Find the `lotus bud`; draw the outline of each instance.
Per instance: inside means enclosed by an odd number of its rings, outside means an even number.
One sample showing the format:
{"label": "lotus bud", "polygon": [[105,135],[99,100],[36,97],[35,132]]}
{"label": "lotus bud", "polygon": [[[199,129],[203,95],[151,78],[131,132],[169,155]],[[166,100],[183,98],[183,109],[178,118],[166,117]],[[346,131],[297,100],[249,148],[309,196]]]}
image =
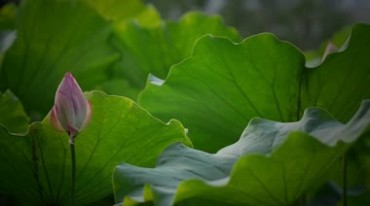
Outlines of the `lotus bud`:
{"label": "lotus bud", "polygon": [[74,139],[79,132],[86,127],[86,125],[89,121],[91,112],[91,108],[89,103],[85,97],[80,87],[77,82],[74,78],[70,72],[65,74],[64,78],[58,87],[55,96],[54,105],[51,112],[51,123],[53,127],[60,131],[67,131],[70,138],[69,141],[70,144],[74,144]]}

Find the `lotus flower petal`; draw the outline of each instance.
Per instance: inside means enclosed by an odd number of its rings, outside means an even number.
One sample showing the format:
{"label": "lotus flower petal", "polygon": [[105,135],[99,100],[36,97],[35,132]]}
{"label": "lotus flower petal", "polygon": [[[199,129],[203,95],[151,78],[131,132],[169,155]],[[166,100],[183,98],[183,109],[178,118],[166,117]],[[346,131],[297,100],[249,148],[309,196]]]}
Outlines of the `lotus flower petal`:
{"label": "lotus flower petal", "polygon": [[54,127],[55,128],[61,131],[67,131],[70,137],[70,143],[73,143],[73,139],[78,133],[80,131],[85,128],[90,118],[91,114],[91,110],[89,102],[86,99],[80,87],[77,82],[74,78],[72,74],[68,72],[58,87],[55,97],[54,105],[51,112],[51,122]]}

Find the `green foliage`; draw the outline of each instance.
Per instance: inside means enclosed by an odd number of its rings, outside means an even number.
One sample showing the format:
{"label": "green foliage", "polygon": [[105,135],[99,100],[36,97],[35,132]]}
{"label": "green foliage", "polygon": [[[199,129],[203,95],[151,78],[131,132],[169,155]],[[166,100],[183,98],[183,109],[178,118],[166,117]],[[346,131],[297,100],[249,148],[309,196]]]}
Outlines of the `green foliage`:
{"label": "green foliage", "polygon": [[366,37],[370,34],[370,25],[358,24],[352,28],[351,37],[345,50],[335,53],[329,55],[321,65],[311,69],[307,69],[304,75],[302,90],[302,109],[312,105],[321,107],[326,109],[333,115],[342,121],[347,121],[355,110],[361,100],[370,98],[370,79],[369,70],[370,60],[367,55],[370,51],[370,39]]}
{"label": "green foliage", "polygon": [[[76,205],[84,205],[100,199],[112,194],[111,175],[114,168],[118,163],[125,162],[143,166],[154,166],[155,158],[161,153],[163,149],[175,142],[182,142],[190,144],[184,133],[184,129],[178,121],[172,121],[166,124],[153,117],[129,99],[116,96],[109,96],[100,92],[87,93],[93,110],[91,121],[86,129],[77,136],[76,141],[77,172],[76,183]],[[1,166],[0,192],[16,195],[23,203],[46,204],[53,204],[70,205],[71,185],[70,153],[67,133],[55,131],[51,126],[48,115],[43,121],[31,124],[27,134],[21,135],[9,134],[4,126],[0,128],[0,142],[2,146],[0,162]]]}
{"label": "green foliage", "polygon": [[[165,120],[172,118],[177,118],[185,124],[190,130],[189,134],[193,141],[196,148],[208,151],[215,151],[225,145],[230,144],[235,141],[249,120],[256,116],[279,121],[295,121],[301,116],[303,109],[312,106],[319,106],[328,110],[342,121],[347,121],[362,99],[370,98],[370,78],[368,70],[369,60],[366,55],[370,48],[370,42],[364,37],[370,34],[370,27],[366,25],[356,25],[352,31],[352,37],[346,50],[340,53],[329,55],[324,63],[315,68],[306,68],[304,62],[304,58],[301,52],[288,43],[279,40],[270,34],[263,34],[249,37],[240,44],[235,44],[224,38],[217,38],[209,36],[199,39],[190,58],[172,68],[165,82],[160,85],[153,83],[148,85],[139,98],[139,103],[155,115]],[[208,145],[207,142],[215,142]]]}
{"label": "green foliage", "polygon": [[11,46],[15,40],[16,38],[16,32],[8,30],[3,30],[5,31],[0,32],[0,71],[1,73],[3,58],[4,60],[4,54]]}
{"label": "green foliage", "polygon": [[247,124],[250,119],[257,116],[270,119],[284,121],[291,121],[296,119],[298,111],[299,87],[299,78],[304,62],[302,54],[292,45],[280,41],[270,34],[261,34],[247,39],[240,44],[235,44],[227,39],[208,36],[198,39],[190,58],[172,67],[168,77],[163,85],[148,84],[139,99],[140,104],[156,116],[163,119],[178,118],[190,129],[189,134],[196,148],[208,151],[215,151],[224,146],[235,142]]}
{"label": "green foliage", "polygon": [[4,94],[0,93],[0,125],[4,125],[10,132],[17,133],[21,133],[26,131],[28,126],[29,120],[28,116],[26,114],[23,109],[23,107],[21,103],[18,98],[13,95],[10,91],[6,91]]}
{"label": "green foliage", "polygon": [[[312,58],[292,45],[268,33],[258,34],[241,41],[236,30],[227,26],[219,16],[210,16],[197,12],[190,12],[177,21],[163,20],[154,7],[137,0],[23,0],[19,6],[8,5],[0,9],[0,201],[14,198],[20,205],[71,205],[71,154],[66,133],[57,131],[50,125],[48,113],[52,107],[53,98],[58,84],[67,71],[73,73],[83,90],[104,90],[85,93],[92,105],[92,118],[87,127],[76,138],[76,205],[111,205],[114,190],[117,203],[133,204],[150,201],[158,205],[278,205],[294,204],[305,192],[309,201],[322,195],[318,189],[323,181],[331,180],[342,186],[342,166],[337,162],[354,140],[356,144],[348,151],[349,171],[349,201],[356,205],[368,205],[366,201],[367,190],[353,194],[353,187],[370,187],[369,140],[369,100],[365,101],[357,114],[349,121],[362,101],[370,98],[369,54],[370,50],[370,25],[358,24],[335,36],[331,42],[338,48],[326,53],[324,49],[312,53]],[[191,145],[188,135],[194,143],[195,149],[182,145]],[[138,99],[139,105],[127,98]],[[115,167],[114,180],[112,189],[112,175]],[[157,168],[152,168],[159,157]]]}
{"label": "green foliage", "polygon": [[0,7],[0,29],[3,30],[8,30],[13,29],[15,28],[15,24],[16,14],[17,9],[16,5],[12,4],[6,4],[8,5],[4,5],[1,9]]}
{"label": "green foliage", "polygon": [[132,20],[140,22],[140,24],[150,26],[155,25],[161,21],[160,15],[158,13],[153,7],[149,5],[145,5],[142,1],[138,0],[81,0],[86,3],[91,7],[95,9],[98,13],[106,19],[115,22],[121,22],[128,21]]}
{"label": "green foliage", "polygon": [[190,12],[182,17],[178,22],[168,21],[158,24],[154,24],[150,27],[141,24],[137,22],[125,23],[127,22],[118,22],[115,26],[115,35],[117,38],[117,43],[123,55],[123,60],[116,65],[114,74],[116,78],[119,77],[129,84],[128,90],[137,89],[131,95],[129,92],[125,93],[135,98],[140,90],[144,88],[149,73],[162,79],[166,78],[169,68],[174,64],[178,63],[190,55],[195,41],[200,37],[207,34],[212,34],[218,36],[226,36],[233,40],[238,40],[237,32],[233,29],[225,26],[222,20],[219,16],[209,16],[196,12]]}
{"label": "green foliage", "polygon": [[[16,27],[17,37],[12,47],[6,52],[0,74],[0,90],[9,89],[22,101],[27,112],[35,119],[41,119],[47,112],[52,104],[53,96],[59,82],[66,71],[71,71],[80,79],[80,84],[85,88],[91,89],[98,83],[106,79],[105,74],[107,66],[113,63],[118,57],[118,55],[113,47],[107,43],[111,29],[108,23],[92,9],[80,1],[52,0],[28,0],[22,2],[19,8]],[[87,78],[79,78],[79,77],[89,76]]]}
{"label": "green foliage", "polygon": [[[189,199],[196,198],[214,200],[232,205],[292,205],[305,192],[319,182],[321,182],[323,174],[342,156],[349,143],[354,141],[362,135],[370,123],[370,100],[363,103],[360,109],[348,123],[344,125],[332,118],[328,113],[316,108],[307,109],[302,119],[297,122],[287,123],[275,122],[259,118],[251,120],[238,142],[219,150],[216,154],[211,154],[185,147],[179,144],[172,145],[160,156],[156,169],[142,168],[126,164],[119,165],[114,173],[114,177],[117,201],[125,200],[124,205],[130,205],[135,202],[154,201],[157,205],[166,206]],[[192,205],[203,205],[204,202],[192,202]],[[149,188],[149,194],[145,194],[145,187]]]}

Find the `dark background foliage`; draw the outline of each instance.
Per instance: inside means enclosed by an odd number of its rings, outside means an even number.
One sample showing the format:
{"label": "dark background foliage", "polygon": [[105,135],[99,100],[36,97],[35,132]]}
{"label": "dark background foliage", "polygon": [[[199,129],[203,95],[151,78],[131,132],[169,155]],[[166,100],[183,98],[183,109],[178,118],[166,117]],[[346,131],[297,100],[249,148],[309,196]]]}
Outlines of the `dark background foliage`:
{"label": "dark background foliage", "polygon": [[[186,12],[193,10],[199,10],[211,14],[220,14],[225,20],[227,25],[235,26],[244,37],[263,32],[272,32],[281,38],[291,42],[298,46],[304,50],[309,50],[317,48],[323,40],[330,38],[333,33],[347,26],[360,22],[370,22],[370,1],[366,0],[328,0],[324,1],[320,0],[271,0],[267,1],[255,0],[235,0],[231,1],[225,0],[180,0],[176,1],[168,0],[146,0],[146,2],[154,5],[165,19],[177,19]],[[18,3],[20,0],[0,0],[0,6],[10,2]]]}
{"label": "dark background foliage", "polygon": [[267,1],[255,0],[235,0],[231,1],[225,0],[182,0],[178,1],[164,0],[147,0],[147,2],[152,3],[160,12],[164,18],[176,19],[187,11],[194,10],[200,10],[210,14],[219,13],[225,20],[227,25],[235,26],[244,37],[262,32],[271,32],[283,39],[291,42],[304,50],[315,49],[326,39],[330,38],[332,34],[346,26],[359,22],[370,22],[370,1],[366,0],[328,0],[324,1],[320,0],[271,0]]}

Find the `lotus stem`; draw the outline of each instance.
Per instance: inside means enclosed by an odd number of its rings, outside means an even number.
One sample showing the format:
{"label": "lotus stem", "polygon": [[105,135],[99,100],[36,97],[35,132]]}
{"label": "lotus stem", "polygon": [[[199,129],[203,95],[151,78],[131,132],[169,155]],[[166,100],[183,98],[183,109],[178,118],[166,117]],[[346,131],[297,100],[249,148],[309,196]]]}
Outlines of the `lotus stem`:
{"label": "lotus stem", "polygon": [[[75,200],[75,187],[76,169],[76,163],[75,146],[74,141],[72,141],[70,142],[71,156],[71,174],[72,180],[71,197],[71,205],[74,206]],[[74,137],[70,138],[73,139],[73,138]]]}

